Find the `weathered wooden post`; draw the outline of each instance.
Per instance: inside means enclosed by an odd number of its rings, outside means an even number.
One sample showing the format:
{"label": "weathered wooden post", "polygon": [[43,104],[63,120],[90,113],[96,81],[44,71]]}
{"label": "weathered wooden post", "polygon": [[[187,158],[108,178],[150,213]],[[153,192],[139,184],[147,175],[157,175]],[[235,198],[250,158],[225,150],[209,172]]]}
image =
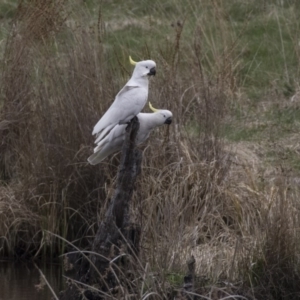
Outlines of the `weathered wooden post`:
{"label": "weathered wooden post", "polygon": [[[140,228],[134,224],[130,224],[129,207],[135,184],[136,179],[140,172],[142,158],[142,154],[140,150],[136,148],[135,141],[137,133],[139,129],[139,122],[136,116],[129,124],[126,130],[126,137],[122,148],[121,161],[118,173],[116,188],[110,204],[104,219],[100,224],[93,243],[92,252],[88,257],[90,259],[82,259],[82,264],[79,270],[76,270],[78,275],[77,284],[70,282],[69,287],[64,291],[60,293],[60,300],[74,300],[81,299],[82,292],[88,300],[103,299],[100,292],[95,292],[91,289],[85,289],[86,285],[98,287],[96,288],[104,293],[110,293],[121,284],[118,275],[120,270],[124,270],[128,267],[120,254],[120,249],[123,253],[131,255],[133,250],[136,256],[139,251]],[[115,264],[117,264],[118,268],[111,270]],[[114,264],[109,263],[115,259]],[[81,292],[78,288],[81,288]]]}

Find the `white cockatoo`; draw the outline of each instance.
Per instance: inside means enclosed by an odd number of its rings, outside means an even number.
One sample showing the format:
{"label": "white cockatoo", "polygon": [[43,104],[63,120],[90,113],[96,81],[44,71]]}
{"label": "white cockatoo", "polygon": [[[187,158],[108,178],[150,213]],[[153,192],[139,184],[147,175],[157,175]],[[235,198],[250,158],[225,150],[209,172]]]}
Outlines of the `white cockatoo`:
{"label": "white cockatoo", "polygon": [[96,143],[101,141],[109,131],[119,124],[123,124],[127,123],[139,113],[140,113],[147,101],[148,95],[149,78],[148,77],[156,74],[156,65],[154,61],[148,60],[137,62],[133,61],[129,56],[130,63],[135,66],[132,76],[130,79],[117,95],[113,103],[94,127],[92,134],[96,136]]}
{"label": "white cockatoo", "polygon": [[[93,165],[100,163],[102,161],[109,155],[120,150],[121,150],[125,137],[127,124],[122,125],[117,125],[111,130],[107,136],[97,143],[98,144],[94,149],[94,153],[88,158],[88,162]],[[137,145],[143,143],[149,136],[151,131],[155,128],[160,126],[164,124],[171,124],[172,120],[172,112],[168,110],[162,110],[156,109],[152,107],[151,103],[148,104],[153,113],[140,113],[136,116],[139,120],[140,125],[139,130],[137,134],[136,141]]]}

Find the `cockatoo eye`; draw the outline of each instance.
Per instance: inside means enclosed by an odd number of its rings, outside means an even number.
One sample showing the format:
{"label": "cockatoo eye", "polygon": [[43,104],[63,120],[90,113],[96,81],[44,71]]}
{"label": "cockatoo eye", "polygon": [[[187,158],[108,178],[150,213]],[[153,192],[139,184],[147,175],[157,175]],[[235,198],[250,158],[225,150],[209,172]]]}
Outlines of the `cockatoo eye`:
{"label": "cockatoo eye", "polygon": [[148,66],[145,67],[148,69]]}

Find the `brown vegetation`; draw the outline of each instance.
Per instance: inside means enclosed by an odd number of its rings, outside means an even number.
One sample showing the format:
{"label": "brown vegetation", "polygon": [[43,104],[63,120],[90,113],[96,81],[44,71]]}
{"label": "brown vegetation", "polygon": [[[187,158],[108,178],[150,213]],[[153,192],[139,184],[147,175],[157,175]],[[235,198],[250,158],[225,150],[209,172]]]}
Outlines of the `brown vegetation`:
{"label": "brown vegetation", "polygon": [[[173,25],[174,35],[172,40],[166,40],[151,56],[158,64],[158,76],[151,82],[149,98],[155,107],[173,111],[174,121],[170,128],[158,130],[144,146],[142,172],[133,196],[132,215],[142,228],[140,257],[135,276],[130,283],[140,290],[137,299],[155,298],[173,298],[186,272],[186,261],[192,254],[195,258],[198,281],[194,290],[205,299],[225,298],[229,295],[241,295],[235,299],[299,299],[299,292],[299,200],[298,188],[287,180],[282,169],[276,168],[266,177],[263,165],[241,158],[219,135],[229,114],[230,103],[237,98],[236,90],[238,84],[235,46],[237,41],[227,34],[217,2],[213,0],[223,42],[222,49],[215,49],[210,68],[204,66],[203,40],[207,39],[201,24],[195,29],[193,41],[188,53],[181,51],[181,37],[184,21]],[[32,258],[56,257],[74,248],[89,249],[89,243],[104,215],[114,187],[119,160],[117,154],[95,167],[85,162],[93,147],[92,127],[107,108],[131,71],[127,58],[127,51],[122,55],[103,47],[104,36],[97,37],[94,32],[82,27],[70,30],[64,22],[67,15],[63,1],[23,1],[6,42],[6,49],[2,61],[0,113],[0,250],[1,256],[18,256]],[[110,297],[126,297],[126,289],[120,289],[117,296],[111,292]],[[141,55],[148,59],[148,47]]]}

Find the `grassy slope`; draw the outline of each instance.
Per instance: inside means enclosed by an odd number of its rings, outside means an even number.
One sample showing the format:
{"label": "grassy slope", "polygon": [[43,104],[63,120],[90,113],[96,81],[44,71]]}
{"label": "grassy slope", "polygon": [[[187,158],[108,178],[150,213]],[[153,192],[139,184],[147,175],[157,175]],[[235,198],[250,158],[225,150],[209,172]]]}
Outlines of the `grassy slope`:
{"label": "grassy slope", "polygon": [[[160,86],[149,96],[156,106],[172,109],[177,117],[186,118],[175,123],[181,125],[181,138],[187,135],[196,140],[208,128],[197,120],[203,107],[200,98],[200,111],[195,108],[195,101],[201,92],[201,85],[211,82],[211,86],[221,86],[226,99],[226,105],[218,132],[225,140],[224,147],[235,153],[228,182],[219,183],[219,174],[224,169],[217,169],[217,175],[210,169],[214,161],[208,166],[201,156],[208,150],[198,151],[202,144],[190,143],[179,145],[174,133],[171,140],[172,145],[187,162],[180,171],[171,161],[177,155],[172,152],[171,159],[149,147],[145,152],[144,165],[143,199],[152,199],[144,204],[149,215],[144,225],[146,244],[151,235],[152,240],[149,244],[152,266],[164,274],[172,284],[176,285],[182,278],[185,255],[191,247],[201,271],[213,284],[224,278],[235,280],[241,277],[250,282],[249,286],[259,286],[260,281],[272,290],[273,286],[283,281],[285,275],[292,282],[293,275],[285,262],[276,262],[276,256],[291,257],[297,265],[298,253],[292,251],[297,248],[288,238],[298,236],[294,231],[295,216],[284,211],[298,211],[296,201],[298,193],[295,183],[299,175],[298,138],[300,115],[299,75],[300,5],[298,1],[244,1],[240,0],[226,1],[157,1],[102,1],[100,21],[98,1],[90,0],[83,2],[70,0],[66,6],[67,26],[57,34],[56,40],[45,53],[51,58],[60,60],[67,52],[64,42],[79,53],[86,51],[84,47],[77,49],[74,43],[80,30],[86,30],[89,47],[103,51],[102,66],[93,50],[91,55],[101,74],[111,68],[112,77],[108,78],[95,75],[96,81],[102,83],[101,92],[89,81],[83,83],[91,85],[88,89],[76,92],[83,97],[87,96],[87,103],[95,110],[100,107],[92,101],[93,96],[111,98],[126,79],[130,70],[126,62],[129,54],[136,60],[150,57],[158,62],[158,75],[152,85]],[[87,123],[75,140],[81,139],[79,144],[74,143],[71,153],[75,157],[68,166],[78,164],[78,169],[74,169],[63,189],[54,185],[47,193],[57,194],[66,202],[67,210],[78,209],[65,195],[78,173],[84,179],[78,182],[88,191],[98,183],[86,184],[94,175],[94,171],[80,165],[89,151],[84,150],[93,140],[86,137],[92,125],[92,120],[85,119]],[[10,21],[14,15],[15,1],[6,1],[0,4],[0,21],[2,25],[0,33],[0,50],[3,54]],[[34,82],[43,75],[49,82],[42,88],[50,95],[45,99],[53,99],[57,94],[63,98],[64,86],[57,90],[47,74],[40,71],[39,62],[42,56],[36,58],[36,70],[32,78]],[[184,222],[177,216],[190,206],[194,208],[203,219],[187,226],[172,227],[173,221]],[[46,218],[42,221],[44,230],[41,244],[45,246],[50,238],[45,232],[49,231],[68,237],[61,225]],[[104,179],[97,172],[94,181],[104,182],[108,185],[113,182],[114,166],[105,165],[105,172],[110,175]],[[196,67],[195,43],[201,50],[200,60],[206,78],[201,82]],[[40,205],[47,215],[55,216],[57,208],[49,199]],[[93,191],[88,199],[109,197],[111,187]],[[162,224],[162,229],[171,237],[164,242],[160,240],[161,232],[151,229],[158,223]],[[180,52],[176,52],[176,33],[183,23],[183,29],[180,39]],[[184,93],[195,75],[194,84],[200,87],[192,93]],[[94,216],[88,214],[83,216],[88,228],[96,221]],[[71,231],[78,221],[73,213],[69,219],[70,227],[66,231]],[[186,113],[180,114],[179,98],[183,98]],[[80,202],[84,211],[94,212],[95,208]],[[279,270],[274,277],[265,275],[273,268]],[[62,71],[62,78],[66,80],[65,86],[72,85],[66,78],[70,75]],[[219,98],[212,93],[209,101],[218,103]],[[148,178],[154,182],[158,177],[161,181],[149,187]],[[58,170],[55,177],[64,176],[65,170]],[[59,140],[60,145],[66,145],[69,139]],[[283,228],[280,232],[271,230],[279,225]],[[94,78],[92,73],[83,73],[86,78]],[[103,82],[111,84],[108,90],[103,88]],[[245,240],[243,245],[238,243],[240,235]],[[173,210],[166,217],[171,201]],[[183,220],[195,220],[187,214]],[[271,248],[278,248],[278,253],[273,254]],[[74,201],[79,201],[80,196],[73,195]],[[83,58],[81,68],[88,64]],[[162,252],[155,253],[158,244]],[[84,82],[80,79],[74,89]],[[83,145],[83,152],[75,153]],[[96,120],[97,114],[93,113],[91,118]],[[84,43],[84,39],[78,39],[78,43]],[[171,83],[168,88],[162,82]],[[97,47],[100,38],[102,47]],[[172,98],[167,96],[173,90]],[[202,174],[206,174],[208,179],[204,179]],[[174,276],[167,271],[175,271]],[[162,164],[155,164],[158,159]]]}
{"label": "grassy slope", "polygon": [[[289,103],[298,90],[299,68],[299,4],[295,1],[287,1],[281,6],[275,1],[233,1],[223,4],[221,15],[216,16],[212,6],[188,1],[184,5],[177,1],[165,1],[163,5],[158,1],[124,2],[112,1],[107,5],[103,5],[103,17],[107,27],[105,42],[125,58],[129,52],[142,59],[145,48],[149,49],[150,55],[155,58],[160,50],[161,42],[166,38],[172,39],[173,32],[171,27],[178,21],[185,21],[181,44],[183,53],[187,56],[191,49],[197,24],[203,28],[204,64],[211,72],[215,71],[218,57],[222,52],[222,47],[230,47],[231,43],[235,43],[232,61],[234,69],[234,77],[237,85],[233,95],[232,107],[229,113],[230,119],[225,129],[224,136],[233,141],[254,140],[262,140],[276,134],[279,138],[298,131],[299,115],[297,110],[297,103]],[[220,28],[219,22],[223,24],[227,29]],[[91,0],[90,7],[95,7]],[[184,60],[180,66],[184,68]]]}

